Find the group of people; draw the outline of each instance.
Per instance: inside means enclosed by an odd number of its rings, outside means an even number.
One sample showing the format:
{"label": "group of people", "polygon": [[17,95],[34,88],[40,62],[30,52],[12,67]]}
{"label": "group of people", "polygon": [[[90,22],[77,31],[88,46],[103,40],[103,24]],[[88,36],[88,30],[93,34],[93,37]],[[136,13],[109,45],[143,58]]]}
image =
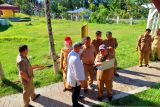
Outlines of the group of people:
{"label": "group of people", "polygon": [[[75,107],[79,107],[78,99],[80,98],[80,91],[82,87],[85,93],[87,93],[89,88],[94,90],[95,86],[94,88],[93,82],[95,74],[96,72],[98,91],[98,100],[102,102],[104,83],[106,86],[108,95],[108,99],[112,101],[112,84],[114,77],[115,76],[119,76],[119,75],[116,71],[117,67],[117,63],[115,51],[118,45],[117,39],[112,37],[112,34],[109,30],[106,34],[107,39],[103,40],[102,41],[101,35],[102,37],[102,32],[97,30],[96,34],[96,38],[95,39],[91,41],[91,37],[87,36],[83,38],[82,42],[76,42],[72,47],[72,40],[70,36],[65,37],[64,42],[64,46],[61,50],[60,59],[60,68],[62,69],[63,73],[64,88],[64,92],[67,90],[73,90],[72,92],[73,106]],[[99,68],[97,67],[102,65],[102,62],[107,60],[108,61],[112,59],[115,58],[115,62],[113,67],[105,70],[103,71],[96,68]]]}
{"label": "group of people", "polygon": [[[111,102],[113,93],[112,92],[112,86],[114,78],[114,76],[119,76],[119,75],[116,70],[117,68],[116,51],[115,51],[118,46],[118,43],[116,39],[112,37],[112,32],[108,31],[106,34],[107,39],[103,40],[102,41],[101,35],[102,37],[102,32],[97,30],[96,34],[96,38],[91,41],[91,38],[88,36],[83,38],[82,42],[77,42],[72,45],[72,41],[71,37],[67,36],[64,40],[64,46],[61,50],[60,57],[60,68],[63,72],[64,92],[68,90],[72,90],[72,97],[73,107],[82,107],[84,106],[80,104],[79,105],[78,100],[82,98],[80,95],[81,88],[83,89],[85,93],[87,93],[89,88],[95,90],[95,86],[93,84],[94,77],[96,76],[98,92],[98,100],[101,101],[103,100],[103,93],[104,85],[106,85],[106,88],[108,96],[109,102],[110,100]],[[29,104],[31,97],[31,100],[35,100],[41,95],[39,94],[35,94],[34,90],[33,77],[33,69],[40,67],[38,66],[32,66],[29,61],[27,57],[28,53],[28,46],[26,45],[21,45],[19,48],[19,54],[17,57],[17,65],[19,73],[23,88],[23,95],[24,107],[33,107],[33,106]],[[157,30],[156,35],[152,38],[150,34],[151,30],[150,29],[146,29],[144,33],[139,38],[137,44],[137,48],[136,48],[139,54],[139,66],[142,67],[142,62],[144,58],[145,64],[145,66],[149,67],[149,55],[152,49],[152,58],[155,58],[155,54],[157,51],[158,55],[158,60],[160,60],[160,29]],[[114,59],[114,63],[113,67],[103,70],[99,69],[99,65],[100,67],[104,61],[109,61],[111,60]]]}

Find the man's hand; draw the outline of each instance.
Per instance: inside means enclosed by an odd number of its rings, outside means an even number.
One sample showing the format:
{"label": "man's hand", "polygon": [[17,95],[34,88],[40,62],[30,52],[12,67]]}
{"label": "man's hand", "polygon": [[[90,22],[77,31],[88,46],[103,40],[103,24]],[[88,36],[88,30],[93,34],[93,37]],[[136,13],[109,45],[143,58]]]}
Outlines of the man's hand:
{"label": "man's hand", "polygon": [[28,82],[31,80],[28,76],[27,74],[22,71],[20,73],[21,77],[27,81]]}
{"label": "man's hand", "polygon": [[97,62],[96,61],[95,66],[101,66],[102,64],[102,62]]}
{"label": "man's hand", "polygon": [[84,79],[83,81],[81,80],[79,81],[82,86],[84,83]]}

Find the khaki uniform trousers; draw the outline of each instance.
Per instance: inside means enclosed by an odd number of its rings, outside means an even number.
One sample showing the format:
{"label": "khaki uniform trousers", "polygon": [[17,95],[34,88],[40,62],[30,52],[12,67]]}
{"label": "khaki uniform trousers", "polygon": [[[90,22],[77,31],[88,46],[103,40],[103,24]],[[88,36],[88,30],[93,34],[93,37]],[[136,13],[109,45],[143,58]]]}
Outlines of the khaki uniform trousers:
{"label": "khaki uniform trousers", "polygon": [[71,87],[67,82],[67,71],[65,70],[63,70],[63,79],[64,87],[67,89],[73,89]]}
{"label": "khaki uniform trousers", "polygon": [[34,90],[34,86],[33,79],[29,80],[31,81],[27,81],[22,78],[21,79],[21,80],[23,88],[23,95],[24,107],[28,107],[30,101],[30,97],[32,100],[34,99],[36,95],[34,91],[36,90]]}
{"label": "khaki uniform trousers", "polygon": [[139,65],[143,65],[142,64],[144,58],[144,62],[146,66],[147,65],[149,64],[149,57],[150,51],[143,52],[139,51]]}
{"label": "khaki uniform trousers", "polygon": [[94,76],[94,67],[95,66],[91,65],[84,64],[85,78],[85,80],[83,84],[82,83],[82,88],[87,89],[88,87],[88,83],[89,85],[93,84]]}
{"label": "khaki uniform trousers", "polygon": [[158,55],[158,59],[160,59],[160,46],[159,48],[155,47],[152,47],[152,59],[155,60],[155,56],[156,52]]}
{"label": "khaki uniform trousers", "polygon": [[117,74],[117,61],[115,49],[112,53],[115,59],[114,72],[114,74]]}
{"label": "khaki uniform trousers", "polygon": [[113,68],[103,71],[98,70],[97,73],[97,78],[98,92],[98,97],[103,97],[104,83],[106,86],[106,88],[108,96],[109,97],[113,95],[112,89],[113,85],[114,75],[114,68]]}

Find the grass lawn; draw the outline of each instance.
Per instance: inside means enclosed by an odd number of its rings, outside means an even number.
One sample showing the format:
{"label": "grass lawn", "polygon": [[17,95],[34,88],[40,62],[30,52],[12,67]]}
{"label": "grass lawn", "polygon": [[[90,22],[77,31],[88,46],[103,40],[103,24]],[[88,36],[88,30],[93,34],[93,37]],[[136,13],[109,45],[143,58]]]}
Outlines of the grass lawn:
{"label": "grass lawn", "polygon": [[[21,86],[19,82],[16,82],[19,80],[18,73],[16,66],[16,57],[18,54],[18,46],[21,44],[27,44],[29,47],[29,57],[32,64],[38,64],[47,65],[52,63],[50,59],[48,59],[49,48],[48,43],[48,39],[45,19],[41,18],[37,18],[39,19],[32,20],[31,22],[15,22],[10,24],[12,25],[8,28],[0,27],[0,60],[3,66],[7,80],[2,83],[0,83],[0,96],[2,96],[15,93],[20,92],[22,91]],[[127,24],[101,24],[89,23],[89,34],[93,39],[95,34],[96,30],[101,30],[103,33],[103,38],[105,38],[105,33],[109,30],[113,32],[113,36],[116,37],[119,43],[117,50],[118,67],[121,68],[125,68],[137,65],[138,63],[138,58],[136,50],[135,52],[136,42],[138,37],[144,30],[146,26],[146,22],[145,21],[138,24],[136,24],[131,26]],[[76,41],[80,41],[81,30],[81,26],[85,23],[83,22],[77,22],[62,20],[54,20],[52,21],[53,25],[53,32],[56,45],[56,51],[58,55],[63,44],[63,40],[66,35],[71,35],[72,38],[74,42]],[[55,75],[53,72],[53,68],[49,68],[51,69],[47,69],[34,72],[35,76],[35,83],[36,87],[39,87],[54,83],[62,80],[62,75],[60,74]]]}
{"label": "grass lawn", "polygon": [[134,94],[136,95],[131,95],[118,100],[113,101],[110,103],[101,103],[100,105],[96,105],[92,107],[101,107],[116,106],[159,106],[160,104],[160,84],[157,84],[159,85],[153,87],[150,89],[140,93]]}

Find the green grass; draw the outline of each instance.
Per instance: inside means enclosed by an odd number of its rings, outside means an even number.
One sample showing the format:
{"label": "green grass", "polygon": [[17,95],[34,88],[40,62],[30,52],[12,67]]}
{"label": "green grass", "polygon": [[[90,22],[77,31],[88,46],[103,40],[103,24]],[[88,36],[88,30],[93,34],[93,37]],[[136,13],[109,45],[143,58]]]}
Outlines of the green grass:
{"label": "green grass", "polygon": [[92,107],[101,107],[116,106],[159,106],[160,104],[160,84],[158,84],[158,85],[151,88],[150,89],[140,93],[134,94],[136,95],[131,95],[118,100],[113,101],[110,103],[102,103],[99,105],[95,105]]}
{"label": "green grass", "polygon": [[[45,65],[52,64],[52,63],[51,59],[48,59],[49,49],[48,43],[48,39],[46,27],[46,23],[44,18],[40,18],[33,20],[30,22],[17,22],[11,23],[11,27],[7,28],[0,27],[0,60],[3,66],[6,78],[11,82],[13,83],[9,85],[5,83],[1,83],[0,86],[0,96],[2,96],[15,93],[20,92],[17,88],[18,87],[21,87],[20,83],[15,82],[19,80],[18,73],[16,66],[16,57],[18,54],[18,46],[21,44],[27,44],[29,47],[29,57],[32,64],[40,64]],[[101,30],[103,33],[103,38],[105,38],[105,33],[109,30],[113,32],[113,36],[116,37],[119,43],[117,50],[118,67],[121,68],[125,68],[137,65],[138,64],[138,60],[137,53],[135,50],[136,45],[136,41],[139,35],[144,32],[145,26],[146,26],[144,22],[140,22],[142,23],[134,25],[131,26],[127,24],[101,24],[89,23],[89,34],[93,39],[95,34],[96,30]],[[75,43],[75,41],[80,41],[81,30],[81,26],[85,23],[83,22],[76,22],[64,20],[53,20],[52,22],[54,38],[56,45],[55,44],[57,54],[59,54],[60,50],[63,45],[63,40],[66,35],[70,35]],[[62,80],[62,75],[60,74],[55,75],[53,71],[53,68],[49,68],[51,69],[47,69],[34,72],[35,76],[35,81],[36,87],[39,87],[54,83]],[[18,86],[16,87],[13,87],[14,84]]]}

